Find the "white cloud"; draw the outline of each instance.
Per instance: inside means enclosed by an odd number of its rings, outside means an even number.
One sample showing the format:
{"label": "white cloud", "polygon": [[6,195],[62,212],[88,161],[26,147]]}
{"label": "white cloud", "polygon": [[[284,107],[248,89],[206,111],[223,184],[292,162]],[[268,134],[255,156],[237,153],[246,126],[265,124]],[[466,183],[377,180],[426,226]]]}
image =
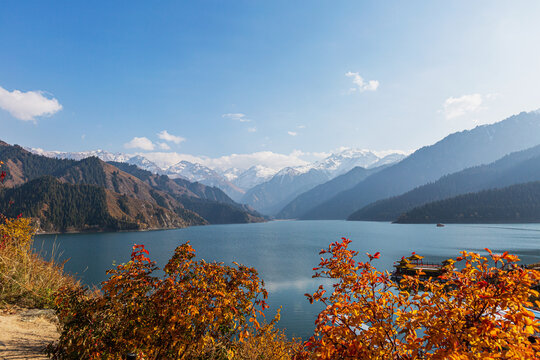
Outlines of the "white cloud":
{"label": "white cloud", "polygon": [[160,132],[156,135],[161,139],[167,141],[172,142],[176,144],[180,144],[181,142],[185,141],[185,138],[178,136],[177,136],[170,134],[165,130],[164,130]]}
{"label": "white cloud", "polygon": [[171,149],[169,145],[168,144],[163,142],[159,142],[158,145],[160,149],[165,150],[169,150]]}
{"label": "white cloud", "polygon": [[286,132],[289,134],[287,135],[293,136],[297,136],[297,132],[290,131]]}
{"label": "white cloud", "polygon": [[466,114],[478,112],[479,110],[483,109],[482,105],[484,101],[484,97],[480,94],[476,93],[477,94],[464,95],[460,97],[451,97],[445,100],[443,107],[443,111],[447,119],[451,119],[456,118],[462,116]]}
{"label": "white cloud", "polygon": [[379,86],[379,81],[375,80],[370,80],[366,82],[359,74],[358,72],[350,72],[350,71],[345,74],[346,77],[348,77],[352,78],[353,83],[355,87],[350,88],[350,92],[354,92],[357,91],[361,92],[368,91],[376,91]]}
{"label": "white cloud", "polygon": [[253,133],[257,131],[258,130],[254,127],[251,127],[247,129],[248,132]]}
{"label": "white cloud", "polygon": [[[278,171],[286,167],[302,166],[314,161],[326,158],[333,153],[347,148],[342,148],[329,152],[306,152],[299,150],[294,150],[288,154],[282,154],[269,151],[263,151],[251,153],[239,154],[232,154],[214,158],[172,152],[149,152],[141,154],[164,169],[183,160],[195,163],[199,163],[213,169],[219,169],[224,170],[232,168],[243,169],[247,169],[253,166],[260,165],[273,170]],[[382,157],[391,153],[396,153],[409,154],[411,151],[389,150],[384,151],[374,151],[377,155]]]}
{"label": "white cloud", "polygon": [[40,91],[34,91],[22,92],[18,90],[15,90],[11,92],[1,87],[0,88],[0,108],[5,110],[17,119],[25,121],[35,121],[35,118],[39,116],[51,116],[62,109],[62,105],[54,98],[48,98],[44,96],[44,92]]}
{"label": "white cloud", "polygon": [[290,167],[304,165],[310,163],[302,158],[310,155],[299,150],[295,150],[289,154],[282,154],[266,151],[244,154],[234,154],[223,156],[216,158],[212,158],[204,156],[196,156],[188,154],[184,154],[173,152],[153,152],[141,154],[161,167],[165,168],[183,160],[195,163],[199,163],[206,166],[223,170],[231,168],[247,169],[252,166],[257,165],[261,165],[277,171],[285,167]]}
{"label": "white cloud", "polygon": [[318,159],[322,159],[327,157],[331,155],[333,153],[329,152],[311,152],[310,154],[314,157]]}
{"label": "white cloud", "polygon": [[247,118],[246,119],[246,115],[242,113],[226,113],[228,114],[223,114],[222,117],[225,118],[235,120],[241,122],[250,122],[251,120]]}
{"label": "white cloud", "polygon": [[154,150],[155,145],[152,142],[152,141],[145,137],[134,137],[132,140],[127,143],[124,144],[124,147],[129,149],[134,148],[139,148],[143,150]]}

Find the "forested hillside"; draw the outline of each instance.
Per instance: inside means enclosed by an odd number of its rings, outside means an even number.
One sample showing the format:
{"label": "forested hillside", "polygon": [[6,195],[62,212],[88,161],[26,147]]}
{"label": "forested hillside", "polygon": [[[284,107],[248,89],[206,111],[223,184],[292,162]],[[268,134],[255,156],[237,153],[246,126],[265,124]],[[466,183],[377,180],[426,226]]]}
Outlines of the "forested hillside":
{"label": "forested hillside", "polygon": [[486,190],[481,192],[462,195],[448,199],[429,203],[411,210],[398,218],[397,223],[519,223],[540,222],[540,181],[523,184],[519,184],[500,189]]}
{"label": "forested hillside", "polygon": [[540,145],[526,150],[510,154],[490,164],[469,168],[460,172],[445,176],[433,183],[424,185],[397,197],[381,200],[366,206],[350,216],[348,220],[389,221],[394,221],[403,213],[413,208],[427,203],[448,198],[462,194],[495,188],[499,188],[515,184],[540,180]]}
{"label": "forested hillside", "polygon": [[[7,172],[3,191],[10,196],[13,203],[9,213],[19,210],[25,216],[34,216],[39,217],[44,231],[109,230],[183,227],[213,223],[243,222],[264,221],[261,217],[233,201],[219,189],[180,179],[172,180],[165,176],[159,176],[130,165],[126,169],[139,176],[132,175],[95,157],[86,158],[79,161],[50,158],[30,153],[19,146],[0,142],[0,158],[4,163],[3,170]],[[105,196],[105,200],[88,195],[101,192]],[[41,210],[53,206],[54,212]],[[53,188],[49,191],[44,184],[50,184]],[[75,195],[76,191],[81,191],[80,197]],[[78,211],[72,211],[75,203]],[[48,180],[44,180],[43,176],[49,176]],[[77,216],[81,221],[74,221]],[[89,210],[95,206],[96,210]]]}
{"label": "forested hillside", "polygon": [[10,217],[15,217],[20,214],[38,220],[42,231],[51,232],[102,230],[114,231],[119,230],[136,230],[152,228],[174,228],[205,223],[196,213],[185,213],[183,218],[164,208],[157,206],[151,206],[147,203],[122,195],[112,193],[99,186],[80,184],[76,185],[64,183],[51,176],[45,176],[13,188],[3,188],[0,192],[0,212]]}
{"label": "forested hillside", "polygon": [[345,219],[354,212],[371,203],[378,200],[402,194],[424,184],[435,181],[445,175],[460,171],[466,168],[492,162],[512,152],[523,150],[540,144],[540,112],[529,112],[516,115],[495,124],[479,126],[473,129],[452,134],[433,145],[421,148],[405,159],[398,163],[370,176],[351,189],[342,192],[303,215],[301,219]]}
{"label": "forested hillside", "polygon": [[299,218],[314,207],[317,206],[341,192],[349,189],[353,187],[369,176],[387,167],[386,165],[374,168],[368,169],[361,167],[356,167],[348,172],[299,195],[282,209],[276,216],[276,218],[284,219]]}
{"label": "forested hillside", "polygon": [[216,187],[207,186],[200,183],[188,181],[184,179],[171,179],[166,175],[158,175],[129,164],[113,162],[109,163],[136,177],[142,181],[156,189],[171,195],[182,204],[184,208],[194,211],[213,224],[239,223],[256,222],[264,221],[264,218],[258,213],[247,206],[236,203],[227,195],[223,191]]}

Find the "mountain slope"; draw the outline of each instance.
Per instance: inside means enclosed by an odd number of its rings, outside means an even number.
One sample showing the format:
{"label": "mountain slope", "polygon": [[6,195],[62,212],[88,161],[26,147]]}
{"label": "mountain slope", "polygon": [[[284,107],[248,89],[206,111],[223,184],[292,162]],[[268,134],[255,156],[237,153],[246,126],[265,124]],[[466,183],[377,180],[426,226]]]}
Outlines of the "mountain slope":
{"label": "mountain slope", "polygon": [[246,203],[262,213],[271,215],[275,214],[285,206],[292,199],[302,193],[311,189],[315,186],[329,180],[329,176],[326,172],[315,169],[302,173],[292,168],[285,168],[272,177],[269,181],[258,185],[248,191],[242,199],[242,202]]}
{"label": "mountain slope", "polygon": [[172,179],[165,175],[157,175],[129,164],[112,162],[111,164],[136,177],[142,181],[156,189],[171,195],[182,204],[184,208],[194,211],[213,224],[239,223],[256,222],[264,221],[261,215],[245,205],[237,204],[221,190],[216,187],[212,187],[178,178]]}
{"label": "mountain slope", "polygon": [[230,169],[223,174],[234,184],[241,189],[248,190],[268,180],[278,172],[274,170],[261,165],[255,165],[244,171],[239,171],[236,169]]}
{"label": "mountain slope", "polygon": [[394,221],[403,213],[423,204],[467,193],[507,186],[514,184],[540,180],[540,145],[526,150],[510,154],[490,164],[471,168],[443,177],[435,182],[417,188],[399,196],[382,200],[372,203],[352,214],[348,220]]}
{"label": "mountain slope", "polygon": [[169,167],[164,173],[173,178],[181,177],[193,182],[199,182],[205,185],[217,187],[224,191],[229,196],[236,201],[237,201],[244,195],[245,191],[234,185],[223,176],[217,172],[207,167],[200,164],[197,164],[186,161],[180,161],[180,162]]}
{"label": "mountain slope", "polygon": [[509,187],[467,194],[427,204],[413,209],[399,217],[396,223],[519,223],[540,222],[540,182],[532,182],[530,183],[513,185]]}
{"label": "mountain slope", "polygon": [[21,214],[38,220],[42,231],[51,232],[111,230],[134,230],[158,228],[178,228],[201,223],[199,215],[189,212],[183,219],[168,209],[122,195],[111,192],[99,186],[82,184],[75,185],[61,182],[52,176],[45,176],[30,181],[14,188],[5,188],[0,191],[0,212],[9,216],[14,217]]}
{"label": "mountain slope", "polygon": [[[122,164],[122,168],[128,169],[136,175],[130,174],[110,164],[104,162],[95,157],[85,158],[79,161],[62,159],[50,158],[31,153],[18,146],[11,146],[2,142],[0,146],[0,157],[6,163],[5,169],[8,173],[5,184],[9,187],[20,185],[39,177],[47,175],[53,176],[62,182],[78,185],[95,185],[103,188],[113,193],[143,202],[146,207],[156,208],[160,207],[175,213],[181,218],[186,218],[185,222],[190,224],[227,223],[228,219],[234,219],[234,222],[262,221],[264,220],[251,210],[241,205],[235,203],[221,190],[181,179],[172,180],[165,176],[160,176],[127,164]],[[204,212],[208,219],[189,209],[196,207],[199,211]]]}
{"label": "mountain slope", "polygon": [[376,168],[368,169],[360,167],[356,167],[346,173],[335,178],[299,195],[285,206],[276,216],[276,218],[285,219],[299,218],[305,213],[320,204],[326,201],[342,191],[350,189],[369,176],[383,169],[384,166]]}
{"label": "mountain slope", "polygon": [[20,185],[26,182],[45,175],[50,175],[54,173],[64,171],[76,163],[74,160],[63,160],[34,155],[16,144],[12,146],[4,142],[0,141],[0,159],[5,163],[2,170],[6,170],[7,174],[4,185],[8,187]]}
{"label": "mountain slope", "polygon": [[411,155],[398,163],[370,176],[353,188],[339,194],[303,215],[301,219],[344,219],[357,210],[372,202],[385,198],[401,194],[421,185],[434,181],[444,175],[459,171],[469,167],[492,162],[511,152],[522,150],[540,144],[540,115],[537,111],[513,116],[503,121],[490,125],[479,126],[473,129],[452,134],[433,145],[421,148]]}
{"label": "mountain slope", "polygon": [[37,155],[66,160],[82,160],[91,157],[96,157],[103,161],[107,162],[124,163],[136,166],[144,170],[147,170],[155,174],[167,174],[172,178],[180,177],[192,181],[196,181],[211,186],[216,186],[220,188],[237,200],[242,197],[245,191],[232,183],[225,177],[213,170],[200,164],[191,163],[187,161],[183,161],[168,167],[162,168],[142,155],[138,155],[119,153],[113,153],[102,150],[75,152],[47,151],[37,148],[27,148],[24,149]]}
{"label": "mountain slope", "polygon": [[[52,176],[62,182],[77,185],[95,185],[109,191],[108,198],[115,197],[114,193],[127,196],[140,206],[150,209],[162,208],[176,215],[177,219],[168,215],[172,219],[171,223],[179,224],[200,225],[208,223],[204,218],[187,209],[173,197],[166,193],[154,189],[137,178],[118,169],[94,157],[85,158],[79,161],[64,159],[51,158],[31,153],[17,145],[12,146],[3,142],[0,145],[0,157],[5,163],[3,168],[7,174],[4,186],[9,187],[20,186],[32,180],[45,176]],[[158,226],[158,224],[147,219],[143,222],[151,224],[142,228]],[[168,228],[172,226],[163,225]],[[108,203],[113,204],[114,200]],[[150,212],[148,216],[153,216]]]}
{"label": "mountain slope", "polygon": [[405,155],[394,153],[382,157],[371,151],[367,150],[345,149],[337,153],[331,155],[320,161],[301,166],[284,168],[276,174],[269,180],[256,186],[248,191],[242,199],[242,202],[248,204],[257,210],[263,213],[272,215],[276,214],[295,198],[299,195],[315,187],[351,170],[352,168],[360,166],[365,168],[389,162],[400,161]]}

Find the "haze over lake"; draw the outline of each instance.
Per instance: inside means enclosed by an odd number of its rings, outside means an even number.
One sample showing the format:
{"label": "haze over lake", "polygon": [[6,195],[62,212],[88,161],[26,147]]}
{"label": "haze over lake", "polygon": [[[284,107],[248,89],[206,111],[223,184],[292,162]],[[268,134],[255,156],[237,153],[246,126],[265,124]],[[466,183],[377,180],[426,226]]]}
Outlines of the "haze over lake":
{"label": "haze over lake", "polygon": [[257,268],[269,292],[270,316],[278,306],[283,306],[280,327],[287,329],[288,335],[307,337],[312,334],[314,320],[320,309],[319,305],[310,305],[303,294],[315,292],[322,279],[312,279],[313,269],[319,262],[319,251],[344,236],[352,240],[351,248],[364,253],[381,251],[382,257],[376,263],[378,268],[391,270],[394,261],[414,251],[425,256],[427,261],[439,262],[450,257],[456,257],[461,250],[484,252],[486,247],[496,252],[508,251],[517,255],[526,263],[540,261],[540,224],[482,225],[448,225],[440,229],[432,225],[402,225],[377,222],[318,221],[276,221],[264,223],[250,224],[201,226],[175,230],[140,232],[43,235],[37,237],[35,247],[49,254],[55,242],[62,259],[69,259],[65,266],[66,271],[77,274],[87,285],[96,285],[107,278],[105,272],[114,263],[128,262],[132,244],[145,244],[150,253],[150,257],[161,266],[172,256],[175,247],[187,241],[196,249],[197,259],[203,258],[208,261],[222,261],[229,265],[234,261]]}

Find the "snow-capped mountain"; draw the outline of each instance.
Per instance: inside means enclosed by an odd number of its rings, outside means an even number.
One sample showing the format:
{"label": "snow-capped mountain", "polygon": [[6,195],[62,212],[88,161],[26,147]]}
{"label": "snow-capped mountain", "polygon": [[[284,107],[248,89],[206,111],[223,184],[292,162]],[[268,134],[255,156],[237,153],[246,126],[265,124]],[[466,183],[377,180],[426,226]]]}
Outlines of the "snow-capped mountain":
{"label": "snow-capped mountain", "polygon": [[368,150],[350,149],[346,149],[333,154],[322,160],[303,166],[294,167],[293,169],[300,173],[305,173],[311,170],[317,170],[326,172],[331,178],[338,176],[345,173],[358,166],[365,168],[372,168],[399,161],[405,158],[405,154],[400,152],[391,153],[383,156],[379,155],[375,152]]}
{"label": "snow-capped mountain", "polygon": [[134,156],[129,158],[125,161],[118,161],[120,162],[124,162],[128,163],[132,165],[135,165],[142,169],[149,171],[156,174],[164,174],[164,170],[159,167],[154,163],[151,161],[140,155],[136,155]]}
{"label": "snow-capped mountain", "polygon": [[203,165],[182,161],[169,167],[164,169],[159,167],[153,162],[141,155],[118,153],[113,153],[102,150],[98,150],[77,152],[48,151],[38,148],[27,148],[27,150],[35,154],[63,159],[79,160],[94,156],[106,162],[110,161],[128,163],[157,174],[166,174],[172,178],[179,177],[192,181],[200,182],[205,185],[218,187],[222,190],[234,200],[237,201],[243,196],[244,190],[233,184],[217,172]]}
{"label": "snow-capped mountain", "polygon": [[186,161],[180,161],[180,162],[166,169],[165,174],[172,178],[181,177],[190,181],[194,181],[199,182],[205,185],[218,187],[234,200],[237,201],[243,196],[245,191],[232,183],[216,171],[209,168],[203,165]]}
{"label": "snow-capped mountain", "polygon": [[38,148],[25,148],[26,150],[38,155],[57,158],[62,159],[81,160],[93,156],[97,157],[103,161],[107,162],[108,161],[126,162],[135,155],[132,155],[120,153],[112,153],[101,149],[89,151],[75,152],[49,151]]}
{"label": "snow-capped mountain", "polygon": [[255,165],[244,171],[239,173],[238,175],[231,180],[233,184],[245,190],[249,190],[255,186],[268,180],[274,175],[276,174],[276,170],[260,165]]}
{"label": "snow-capped mountain", "polygon": [[39,148],[25,148],[29,151],[36,154],[48,157],[52,157],[61,159],[80,160],[90,157],[97,157],[103,161],[108,162],[110,161],[126,163],[137,166],[142,169],[147,170],[153,173],[162,174],[165,172],[154,163],[142,156],[138,155],[119,153],[113,153],[103,150],[98,150],[78,152],[47,151]]}
{"label": "snow-capped mountain", "polygon": [[207,179],[216,178],[224,178],[215,171],[207,167],[197,163],[193,163],[186,161],[181,161],[171,166],[166,169],[165,173],[171,178],[180,177],[192,181],[199,181]]}
{"label": "snow-capped mountain", "polygon": [[216,169],[216,171],[220,173],[223,176],[229,181],[233,182],[237,177],[247,170],[243,169],[237,168],[230,168],[225,170]]}
{"label": "snow-capped mountain", "polygon": [[[346,149],[333,154],[322,160],[302,166],[285,168],[278,171],[262,165],[256,165],[246,169],[232,168],[225,170],[213,169],[198,163],[194,163],[184,160],[170,166],[160,167],[143,155],[137,154],[113,153],[103,150],[76,152],[47,151],[39,148],[26,148],[31,152],[49,157],[78,160],[93,156],[97,157],[104,161],[111,161],[128,163],[157,174],[165,174],[173,178],[179,177],[192,181],[200,182],[205,185],[218,187],[234,200],[246,202],[259,210],[268,210],[267,205],[257,206],[267,201],[279,203],[288,200],[292,193],[296,194],[300,191],[306,191],[313,187],[347,172],[353,168],[359,166],[366,168],[371,168],[399,161],[406,156],[401,153],[387,153],[383,155],[368,150]],[[273,190],[263,190],[267,186]],[[265,185],[272,180],[272,185]],[[267,191],[271,193],[263,194]]]}
{"label": "snow-capped mountain", "polygon": [[307,165],[295,167],[288,167],[283,169],[278,172],[268,180],[259,184],[247,191],[241,201],[249,205],[264,214],[274,215],[298,195],[349,171],[358,166],[365,168],[372,168],[399,161],[406,156],[400,153],[391,153],[378,156],[376,152],[366,150],[346,149],[334,154],[333,154],[322,160]]}
{"label": "snow-capped mountain", "polygon": [[365,168],[369,169],[385,165],[396,163],[404,159],[407,155],[403,152],[398,152],[394,153],[391,153],[382,157],[372,164]]}

